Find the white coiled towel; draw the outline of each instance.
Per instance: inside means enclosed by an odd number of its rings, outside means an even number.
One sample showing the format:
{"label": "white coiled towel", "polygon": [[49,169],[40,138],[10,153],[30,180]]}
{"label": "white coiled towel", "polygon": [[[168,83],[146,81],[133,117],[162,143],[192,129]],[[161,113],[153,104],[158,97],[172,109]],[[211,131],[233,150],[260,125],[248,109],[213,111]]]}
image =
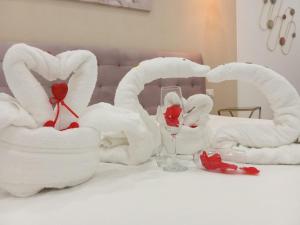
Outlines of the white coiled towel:
{"label": "white coiled towel", "polygon": [[[232,63],[219,66],[209,72],[207,76],[208,81],[213,82],[220,82],[228,80],[239,80],[248,82],[256,86],[266,97],[274,114],[273,120],[268,123],[255,123],[251,120],[244,121],[222,127],[218,129],[212,139],[212,146],[228,153],[228,149],[234,147],[235,151],[231,152],[230,160],[253,163],[280,164],[291,164],[300,163],[299,151],[300,151],[300,145],[293,144],[300,135],[300,98],[298,93],[292,85],[281,75],[269,69],[259,65],[239,63]],[[247,157],[238,157],[235,153],[239,152],[239,156],[243,154]],[[294,154],[291,154],[291,151],[298,151]],[[287,151],[282,150],[287,149]]]}

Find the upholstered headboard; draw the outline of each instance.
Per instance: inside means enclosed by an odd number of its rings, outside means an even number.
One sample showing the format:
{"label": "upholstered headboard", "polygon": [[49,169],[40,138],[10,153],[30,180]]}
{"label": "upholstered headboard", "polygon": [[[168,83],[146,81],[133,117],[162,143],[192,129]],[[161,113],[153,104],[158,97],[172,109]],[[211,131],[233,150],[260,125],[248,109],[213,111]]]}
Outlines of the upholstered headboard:
{"label": "upholstered headboard", "polygon": [[[131,68],[139,64],[141,61],[157,57],[164,57],[173,56],[186,58],[201,64],[203,62],[201,54],[197,53],[168,52],[158,51],[147,51],[125,50],[110,48],[103,48],[79,46],[65,46],[33,44],[35,46],[45,50],[54,55],[55,55],[63,51],[75,49],[86,49],[91,51],[96,55],[98,62],[99,77],[97,83],[91,102],[91,104],[102,101],[103,102],[113,103],[115,91],[120,80]],[[148,112],[152,114],[156,112],[156,108],[160,101],[160,88],[163,86],[174,85],[178,85],[182,87],[183,96],[186,97],[198,93],[205,93],[205,78],[190,78],[188,79],[163,79],[157,80],[147,85],[139,97],[141,103]],[[11,44],[0,44],[0,59],[1,63],[0,80],[0,92],[10,93],[3,75],[2,66],[2,60],[5,53]],[[38,76],[37,78],[44,86],[47,92],[49,93],[51,83]]]}

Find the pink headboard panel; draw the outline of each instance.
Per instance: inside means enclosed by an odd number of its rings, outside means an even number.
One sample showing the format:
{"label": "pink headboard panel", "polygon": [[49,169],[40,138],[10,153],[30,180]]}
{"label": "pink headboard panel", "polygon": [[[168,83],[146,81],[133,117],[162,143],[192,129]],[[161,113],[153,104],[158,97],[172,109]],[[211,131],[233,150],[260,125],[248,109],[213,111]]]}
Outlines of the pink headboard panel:
{"label": "pink headboard panel", "polygon": [[[203,63],[201,53],[195,53],[170,52],[158,51],[130,50],[111,48],[103,48],[80,46],[44,45],[46,44],[31,44],[45,50],[54,55],[55,55],[63,51],[77,49],[86,49],[91,51],[96,55],[98,62],[99,77],[97,83],[91,102],[91,104],[99,102],[107,102],[113,104],[113,102],[115,91],[119,82],[126,73],[132,68],[140,63],[141,61],[157,57],[164,57],[173,56],[186,58],[201,64]],[[159,79],[147,85],[139,97],[141,103],[148,112],[152,114],[156,112],[156,108],[160,101],[160,89],[162,86],[175,85],[181,86],[184,97],[199,93],[205,93],[205,78],[190,78],[188,79]],[[2,68],[0,69],[0,92],[10,93],[4,78]],[[2,66],[2,60],[5,53],[11,44],[6,43],[4,44],[0,44],[0,54],[1,68]],[[36,78],[43,84],[48,93],[50,88],[51,83],[39,77]]]}

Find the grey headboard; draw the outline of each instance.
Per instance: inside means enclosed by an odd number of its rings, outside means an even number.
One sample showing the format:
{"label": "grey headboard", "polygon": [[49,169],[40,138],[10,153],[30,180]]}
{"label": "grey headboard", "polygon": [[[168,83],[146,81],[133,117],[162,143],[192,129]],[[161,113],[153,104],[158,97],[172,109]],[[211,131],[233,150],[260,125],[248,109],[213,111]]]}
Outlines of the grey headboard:
{"label": "grey headboard", "polygon": [[[103,48],[80,46],[45,45],[43,44],[31,44],[44,50],[54,55],[55,55],[63,51],[77,49],[86,49],[92,51],[97,56],[99,76],[97,83],[91,102],[91,104],[102,101],[103,102],[113,103],[115,91],[120,80],[131,68],[139,64],[141,61],[157,57],[164,57],[173,56],[186,58],[201,64],[203,63],[201,53],[195,53],[170,52],[156,51],[145,51],[129,50],[110,48]],[[152,114],[156,112],[156,108],[160,101],[160,90],[161,86],[174,85],[178,85],[182,87],[183,96],[186,97],[198,93],[205,93],[205,78],[190,78],[188,79],[163,79],[157,80],[147,85],[139,97],[141,103],[148,112]],[[5,53],[11,44],[0,44],[0,59],[1,63],[0,78],[0,92],[10,93],[3,75],[2,66],[2,60]],[[36,78],[44,85],[44,86],[48,94],[51,83],[39,77]]]}

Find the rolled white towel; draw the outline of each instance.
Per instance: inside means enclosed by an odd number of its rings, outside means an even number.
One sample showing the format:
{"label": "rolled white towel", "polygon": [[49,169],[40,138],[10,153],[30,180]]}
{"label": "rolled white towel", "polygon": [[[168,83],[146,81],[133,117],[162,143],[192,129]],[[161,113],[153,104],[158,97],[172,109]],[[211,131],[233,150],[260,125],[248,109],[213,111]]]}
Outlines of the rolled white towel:
{"label": "rolled white towel", "polygon": [[232,63],[226,65],[220,66],[212,70],[208,74],[208,81],[213,82],[221,82],[227,80],[239,80],[248,82],[256,86],[266,96],[274,115],[272,121],[255,121],[251,120],[243,121],[238,120],[234,122],[220,127],[212,137],[211,146],[219,151],[225,159],[233,161],[247,163],[270,164],[300,164],[300,145],[294,143],[300,135],[300,99],[299,95],[293,86],[281,75],[265,67],[253,64]]}
{"label": "rolled white towel", "polygon": [[249,82],[258,87],[267,99],[274,114],[273,123],[263,124],[251,123],[251,120],[235,125],[229,125],[218,131],[213,139],[213,144],[216,148],[222,146],[222,143],[232,143],[233,146],[237,143],[245,146],[254,147],[276,147],[293,143],[300,135],[300,99],[299,95],[293,86],[281,75],[269,69],[259,65],[238,63],[232,63],[225,65],[219,66],[208,73],[207,78],[209,82],[221,82],[227,80],[239,80]]}

